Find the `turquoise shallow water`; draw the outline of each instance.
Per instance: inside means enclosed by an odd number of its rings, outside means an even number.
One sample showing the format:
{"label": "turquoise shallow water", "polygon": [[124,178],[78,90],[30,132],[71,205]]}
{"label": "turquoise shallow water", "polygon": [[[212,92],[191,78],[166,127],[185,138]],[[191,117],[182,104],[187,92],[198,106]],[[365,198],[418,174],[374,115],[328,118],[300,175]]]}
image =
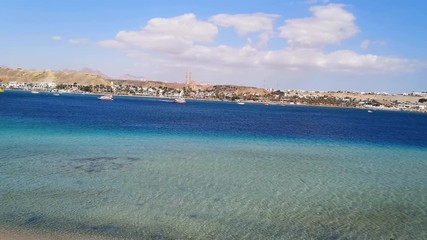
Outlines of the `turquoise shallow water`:
{"label": "turquoise shallow water", "polygon": [[[346,141],[338,139],[317,137],[309,138],[291,136],[287,137],[262,134],[226,134],[220,131],[193,132],[170,126],[171,131],[165,131],[163,126],[138,127],[138,123],[121,122],[117,128],[110,127],[107,119],[104,126],[81,124],[75,119],[65,121],[60,119],[32,116],[22,116],[19,110],[11,110],[0,119],[0,226],[109,236],[114,238],[147,239],[389,239],[427,239],[426,225],[427,221],[427,149],[419,144],[392,144],[385,140],[380,142]],[[130,124],[136,129],[127,129]]]}

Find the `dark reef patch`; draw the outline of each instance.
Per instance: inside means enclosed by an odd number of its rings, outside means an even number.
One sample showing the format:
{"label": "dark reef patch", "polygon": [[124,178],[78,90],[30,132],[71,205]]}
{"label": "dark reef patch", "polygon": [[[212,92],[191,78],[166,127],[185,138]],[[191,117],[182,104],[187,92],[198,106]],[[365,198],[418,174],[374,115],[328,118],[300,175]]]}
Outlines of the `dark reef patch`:
{"label": "dark reef patch", "polygon": [[189,239],[190,237],[185,233],[178,230],[173,226],[166,223],[155,225],[132,226],[113,223],[99,224],[87,222],[81,222],[61,217],[51,217],[37,213],[23,212],[21,213],[14,213],[0,214],[0,226],[15,228],[29,229],[40,230],[50,232],[50,231],[67,233],[72,234],[76,233],[81,234],[97,236],[104,236],[115,239],[148,239],[146,240],[154,239],[158,240],[175,239]]}
{"label": "dark reef patch", "polygon": [[41,216],[37,215],[34,214],[25,221],[25,225],[36,226],[43,224],[45,221]]}
{"label": "dark reef patch", "polygon": [[142,159],[135,157],[126,157],[122,158],[116,157],[93,157],[89,158],[70,159],[69,164],[73,169],[82,171],[88,173],[98,173],[106,171],[114,171],[123,169],[128,167],[135,162]]}

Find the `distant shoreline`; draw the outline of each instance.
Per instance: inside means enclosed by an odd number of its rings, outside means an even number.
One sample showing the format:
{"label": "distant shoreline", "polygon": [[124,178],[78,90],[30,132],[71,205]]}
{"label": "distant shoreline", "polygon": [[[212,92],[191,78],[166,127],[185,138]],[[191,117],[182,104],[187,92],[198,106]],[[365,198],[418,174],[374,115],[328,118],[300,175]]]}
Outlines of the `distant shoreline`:
{"label": "distant shoreline", "polygon": [[[424,111],[405,110],[393,108],[383,107],[382,108],[378,107],[367,108],[362,106],[358,107],[344,106],[331,105],[311,104],[307,104],[301,103],[295,104],[276,102],[266,102],[246,101],[242,100],[241,102],[246,104],[263,105],[268,105],[265,107],[272,106],[295,106],[318,107],[327,108],[350,109],[357,109],[369,111],[369,110],[374,111],[382,111],[405,112],[418,113],[423,114],[427,114],[427,109]],[[96,96],[100,96],[110,94],[117,97],[145,98],[164,99],[174,101],[175,97],[164,96],[160,96],[134,95],[116,94],[108,93],[98,93],[88,92],[84,93],[78,92],[65,92],[60,94],[90,95]],[[235,103],[237,104],[239,102],[233,101],[229,101],[217,99],[212,99],[194,98],[188,97],[184,99],[198,101],[203,101]],[[12,91],[31,92],[31,90],[17,89],[5,89],[5,91]],[[53,94],[57,92],[45,91],[40,90],[40,92],[47,93],[51,93]]]}

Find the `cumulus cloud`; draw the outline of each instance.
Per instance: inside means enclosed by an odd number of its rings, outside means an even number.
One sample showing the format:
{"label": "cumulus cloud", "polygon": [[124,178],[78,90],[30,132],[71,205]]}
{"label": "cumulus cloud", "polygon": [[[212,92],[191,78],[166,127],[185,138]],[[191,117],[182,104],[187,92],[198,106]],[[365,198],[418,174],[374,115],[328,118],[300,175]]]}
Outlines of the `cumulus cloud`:
{"label": "cumulus cloud", "polygon": [[216,36],[218,31],[216,26],[209,23],[197,20],[195,14],[186,14],[173,18],[155,18],[150,20],[144,30],[147,32],[154,34],[162,34],[167,33],[172,36],[193,42],[210,42]]}
{"label": "cumulus cloud", "polygon": [[352,37],[360,31],[355,24],[355,17],[349,12],[343,9],[343,5],[335,4],[331,4],[324,6],[319,6],[311,7],[310,10],[314,15],[311,17],[300,19],[292,19],[286,20],[284,25],[280,29],[280,36],[287,40],[288,45],[294,47],[322,47],[326,45],[335,44],[340,42],[345,39]]}
{"label": "cumulus cloud", "polygon": [[350,50],[340,50],[329,53],[325,53],[317,49],[300,48],[296,49],[289,48],[284,50],[275,52],[270,52],[264,56],[264,64],[278,68],[287,68],[295,70],[305,70],[309,69],[336,72],[355,72],[359,71],[383,73],[386,72],[409,72],[421,67],[423,63],[413,60],[403,59],[392,57],[386,57],[370,54],[366,54],[362,55]]}
{"label": "cumulus cloud", "polygon": [[334,72],[349,72],[356,71],[375,72],[379,73],[384,72],[405,72],[412,71],[423,65],[418,61],[389,57],[385,57],[369,54],[362,55],[350,50],[340,50],[329,53],[326,53],[318,49],[308,48],[287,48],[282,50],[272,51],[260,51],[249,46],[245,46],[241,48],[234,48],[224,45],[217,46],[219,47],[194,46],[178,56],[176,56],[178,61],[193,61],[198,63],[210,65],[215,64],[222,67],[238,67],[250,69],[256,68],[268,70],[271,69],[279,70],[306,71],[310,70]]}
{"label": "cumulus cloud", "polygon": [[181,60],[190,61],[207,64],[208,65],[214,64],[218,65],[222,67],[255,67],[258,65],[263,53],[250,46],[246,46],[241,48],[233,48],[229,46],[225,45],[220,45],[215,47],[199,46],[194,46],[186,51],[181,55],[177,57]]}
{"label": "cumulus cloud", "polygon": [[108,40],[99,42],[100,46],[121,48],[126,47],[135,47],[141,49],[150,50],[159,52],[175,54],[180,53],[191,47],[195,43],[207,43],[213,41],[219,31],[216,26],[210,23],[197,20],[195,14],[185,14],[172,18],[157,18],[151,19],[143,29],[139,31],[121,31],[116,35],[115,40]]}
{"label": "cumulus cloud", "polygon": [[269,39],[273,33],[273,23],[281,16],[274,14],[256,13],[254,14],[237,14],[233,15],[225,14],[220,14],[210,17],[209,21],[219,26],[224,27],[230,27],[234,28],[237,33],[241,36],[251,33],[260,33],[258,46],[263,47],[267,45]]}
{"label": "cumulus cloud", "polygon": [[[193,13],[170,18],[152,18],[141,30],[124,30],[117,33],[115,38],[98,42],[98,46],[122,49],[128,56],[138,59],[148,68],[154,68],[166,71],[170,68],[189,66],[225,72],[243,72],[250,76],[250,71],[283,73],[296,72],[304,73],[313,72],[387,73],[394,72],[406,72],[415,70],[421,67],[426,67],[425,63],[413,60],[369,54],[359,54],[354,50],[344,49],[332,51],[326,51],[324,47],[330,45],[335,45],[356,35],[360,31],[356,25],[354,16],[343,5],[329,4],[328,5],[309,7],[312,13],[310,17],[286,20],[282,26],[275,28],[274,24],[280,15],[259,13],[230,15],[226,14],[218,14],[211,17],[206,21],[197,19]],[[284,39],[288,42],[282,49],[260,49],[250,43],[240,47],[233,47],[225,43],[215,41],[218,34],[218,27],[227,27],[234,28],[236,32],[236,38],[250,34],[257,34],[261,40],[267,41],[275,36],[278,40]],[[372,45],[380,45],[379,41],[366,40],[361,44],[361,48],[368,48]]]}
{"label": "cumulus cloud", "polygon": [[276,19],[281,16],[274,14],[254,13],[256,14],[238,14],[234,15],[224,14],[218,14],[210,17],[209,21],[219,26],[224,27],[233,27],[239,35],[244,35],[249,33],[262,32],[272,32],[273,28],[273,24]]}

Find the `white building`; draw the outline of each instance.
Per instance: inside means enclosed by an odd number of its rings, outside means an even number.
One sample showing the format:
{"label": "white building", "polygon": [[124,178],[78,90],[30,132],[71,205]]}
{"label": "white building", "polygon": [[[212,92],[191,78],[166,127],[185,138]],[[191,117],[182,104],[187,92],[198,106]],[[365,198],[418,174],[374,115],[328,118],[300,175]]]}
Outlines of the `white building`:
{"label": "white building", "polygon": [[26,83],[14,82],[9,82],[8,85],[9,88],[23,88],[27,86],[27,85]]}

